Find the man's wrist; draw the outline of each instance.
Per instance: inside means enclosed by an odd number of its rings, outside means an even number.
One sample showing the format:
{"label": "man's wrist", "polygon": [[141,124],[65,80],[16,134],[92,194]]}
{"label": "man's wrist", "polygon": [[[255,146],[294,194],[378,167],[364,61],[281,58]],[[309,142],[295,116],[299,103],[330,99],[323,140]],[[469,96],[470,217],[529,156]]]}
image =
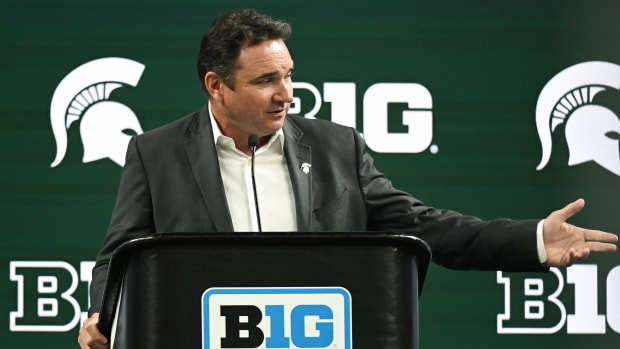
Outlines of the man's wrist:
{"label": "man's wrist", "polygon": [[537,249],[539,261],[541,265],[545,265],[544,264],[547,260],[547,256],[544,243],[543,231],[544,219],[538,223],[536,232],[537,244]]}

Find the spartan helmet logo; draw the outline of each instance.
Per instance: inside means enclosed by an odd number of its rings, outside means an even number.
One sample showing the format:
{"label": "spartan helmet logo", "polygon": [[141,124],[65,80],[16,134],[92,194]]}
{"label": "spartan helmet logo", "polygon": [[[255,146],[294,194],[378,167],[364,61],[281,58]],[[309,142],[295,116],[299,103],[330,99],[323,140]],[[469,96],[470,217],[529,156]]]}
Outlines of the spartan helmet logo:
{"label": "spartan helmet logo", "polygon": [[539,136],[542,146],[542,159],[536,170],[542,170],[550,159],[552,147],[552,133],[558,125],[565,123],[565,134],[569,152],[568,166],[573,166],[589,161],[593,161],[614,174],[620,176],[620,151],[618,135],[620,134],[620,121],[614,112],[603,106],[592,104],[593,99],[596,94],[609,88],[620,90],[620,66],[612,63],[596,61],[577,64],[565,69],[552,78],[542,90],[539,96],[536,109],[536,123]]}
{"label": "spartan helmet logo", "polygon": [[127,146],[131,136],[122,131],[131,130],[138,134],[143,132],[139,122],[133,111],[126,106],[117,102],[108,100],[112,91],[126,84],[135,87],[139,80],[144,69],[144,65],[129,59],[121,58],[102,58],[85,63],[68,74],[58,85],[52,98],[50,110],[51,125],[57,146],[56,159],[52,162],[51,167],[56,167],[63,159],[66,153],[68,140],[67,131],[73,122],[81,119],[80,128],[80,133],[84,149],[83,158],[84,163],[95,161],[100,159],[109,158],[120,166],[124,165]]}

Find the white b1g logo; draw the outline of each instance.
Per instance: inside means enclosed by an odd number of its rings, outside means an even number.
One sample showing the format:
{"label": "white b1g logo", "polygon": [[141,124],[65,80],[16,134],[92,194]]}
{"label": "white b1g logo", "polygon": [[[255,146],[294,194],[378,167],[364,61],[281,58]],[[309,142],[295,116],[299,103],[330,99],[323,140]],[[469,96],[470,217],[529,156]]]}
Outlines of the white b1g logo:
{"label": "white b1g logo", "polygon": [[[611,269],[606,278],[606,316],[599,313],[598,288],[598,265],[574,265],[566,269],[566,281],[558,268],[551,268],[552,280],[528,277],[519,279],[518,276],[506,276],[501,272],[497,272],[497,284],[504,284],[504,312],[497,315],[497,334],[550,334],[558,332],[566,324],[567,334],[604,334],[606,330],[606,322],[613,331],[620,333],[620,269],[620,265]],[[566,307],[559,298],[564,289],[565,282],[574,285],[574,301],[573,314],[567,314]],[[520,306],[510,306],[520,304]]]}
{"label": "white b1g logo", "polygon": [[[363,98],[363,132],[364,138],[369,148],[380,153],[420,153],[430,147],[432,153],[437,153],[437,146],[431,146],[433,134],[432,105],[432,97],[429,91],[422,85],[415,83],[376,83],[367,89]],[[331,121],[343,125],[356,128],[356,84],[349,82],[341,83],[327,82],[323,84],[323,98],[319,91],[314,85],[304,82],[294,82],[295,96],[290,112],[294,114],[299,114],[309,118],[314,118],[320,110],[323,101],[331,103]],[[392,103],[406,103],[408,109],[402,112],[402,126],[408,130],[405,132],[391,132],[388,128],[388,105]],[[306,98],[299,97],[301,90],[305,90]]]}
{"label": "white b1g logo", "polygon": [[17,310],[10,312],[10,332],[65,332],[73,329],[87,316],[87,312],[82,312],[81,302],[77,299],[75,294],[79,284],[83,283],[89,287],[91,279],[91,272],[94,265],[93,261],[85,261],[81,262],[78,269],[64,261],[10,261],[10,280],[17,283]]}

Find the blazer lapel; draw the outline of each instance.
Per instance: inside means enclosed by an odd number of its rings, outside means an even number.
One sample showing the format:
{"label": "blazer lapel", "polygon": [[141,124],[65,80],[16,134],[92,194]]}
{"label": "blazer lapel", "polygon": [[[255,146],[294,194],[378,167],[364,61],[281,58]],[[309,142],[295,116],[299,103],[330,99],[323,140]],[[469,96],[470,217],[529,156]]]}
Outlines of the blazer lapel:
{"label": "blazer lapel", "polygon": [[192,124],[189,129],[189,136],[185,144],[185,149],[191,165],[194,176],[200,188],[201,193],[209,212],[204,214],[209,214],[218,232],[231,232],[234,230],[220,173],[219,165],[213,137],[212,127],[208,111],[208,103],[200,111],[197,119]]}
{"label": "blazer lapel", "polygon": [[285,137],[284,148],[285,155],[294,193],[296,209],[298,231],[309,231],[311,222],[312,212],[312,193],[311,146],[302,143],[303,132],[288,117],[284,124],[283,129]]}

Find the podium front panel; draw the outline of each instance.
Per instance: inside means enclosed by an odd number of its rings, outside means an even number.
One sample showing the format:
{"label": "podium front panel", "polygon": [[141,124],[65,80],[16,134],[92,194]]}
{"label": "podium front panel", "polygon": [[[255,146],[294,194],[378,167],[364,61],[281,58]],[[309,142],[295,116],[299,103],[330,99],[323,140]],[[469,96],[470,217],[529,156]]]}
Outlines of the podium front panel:
{"label": "podium front panel", "polygon": [[[124,254],[124,272],[114,347],[118,349],[131,348],[223,348],[231,343],[215,338],[216,345],[202,342],[205,336],[209,337],[209,328],[205,327],[202,301],[206,291],[219,289],[250,290],[259,288],[266,291],[299,288],[304,289],[321,288],[346,290],[350,296],[350,314],[346,314],[351,338],[349,348],[418,348],[418,308],[420,255],[410,246],[391,239],[350,243],[343,239],[333,240],[322,238],[317,240],[290,239],[249,242],[232,239],[228,241],[207,241],[191,239],[148,241]],[[276,325],[274,318],[269,318],[270,323],[255,331],[253,340],[241,341],[241,347],[264,348],[273,347],[297,348],[295,338],[308,339],[307,343],[315,342],[323,347],[335,349],[332,342],[319,341],[318,327],[332,326],[331,331],[338,327],[329,320],[309,319],[311,328],[291,333],[292,322],[290,304],[280,307],[282,314],[278,317],[282,328],[264,328]],[[271,331],[289,342],[269,343],[266,338],[274,336]],[[221,325],[226,323],[220,309],[211,308],[216,313],[212,319],[221,319]],[[296,298],[299,304],[304,305],[304,295]],[[264,312],[264,302],[260,301],[260,306],[253,306]],[[429,260],[423,260],[424,273]],[[259,318],[267,319],[266,314],[257,314]],[[349,335],[336,332],[334,336]]]}

